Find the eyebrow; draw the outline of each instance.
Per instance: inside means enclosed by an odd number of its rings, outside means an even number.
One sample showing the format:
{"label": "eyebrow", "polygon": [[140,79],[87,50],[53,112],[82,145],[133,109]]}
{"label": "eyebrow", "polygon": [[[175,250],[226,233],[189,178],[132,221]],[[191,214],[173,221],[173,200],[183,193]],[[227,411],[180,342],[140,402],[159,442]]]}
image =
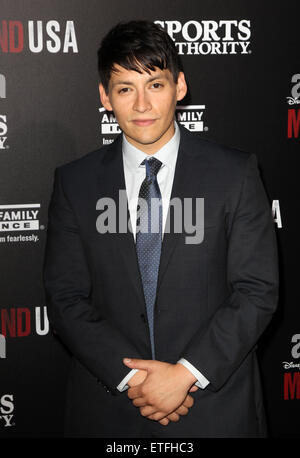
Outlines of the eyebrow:
{"label": "eyebrow", "polygon": [[[146,82],[147,83],[151,82],[158,79],[166,79],[166,78],[163,73],[161,73],[157,75],[149,78]],[[133,85],[134,83],[130,81],[124,81],[126,80],[118,81],[112,84],[113,87],[117,85]]]}

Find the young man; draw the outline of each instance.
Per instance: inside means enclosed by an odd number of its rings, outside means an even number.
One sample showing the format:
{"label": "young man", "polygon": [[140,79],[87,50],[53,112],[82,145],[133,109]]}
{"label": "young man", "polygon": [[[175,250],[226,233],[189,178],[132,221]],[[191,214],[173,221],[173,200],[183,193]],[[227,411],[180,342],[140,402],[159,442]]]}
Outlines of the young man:
{"label": "young man", "polygon": [[[98,52],[101,102],[107,110],[113,110],[122,132],[112,144],[56,169],[54,187],[49,210],[49,221],[44,273],[49,318],[54,329],[73,354],[66,406],[66,436],[97,437],[265,437],[266,429],[262,395],[256,353],[256,344],[276,309],[278,282],[276,242],[270,206],[259,176],[255,155],[228,148],[204,140],[175,123],[175,105],[186,96],[187,86],[173,40],[158,26],[146,20],[118,24],[105,37]],[[190,229],[190,209],[196,207],[196,226],[193,240]],[[130,224],[124,231],[124,214]],[[113,201],[116,211],[107,210]],[[179,218],[173,207],[182,210]],[[187,201],[192,201],[192,207],[186,207]],[[204,212],[204,221],[198,218]]]}

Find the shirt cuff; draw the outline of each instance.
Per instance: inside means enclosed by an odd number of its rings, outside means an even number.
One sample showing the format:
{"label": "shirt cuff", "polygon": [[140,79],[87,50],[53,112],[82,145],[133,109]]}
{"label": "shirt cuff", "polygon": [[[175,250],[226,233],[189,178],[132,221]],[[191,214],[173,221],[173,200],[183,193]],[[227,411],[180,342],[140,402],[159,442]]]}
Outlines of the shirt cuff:
{"label": "shirt cuff", "polygon": [[203,389],[210,383],[203,374],[199,371],[190,363],[186,360],[186,359],[182,358],[176,362],[179,363],[183,365],[197,378],[197,382],[195,382],[195,385],[202,389]]}
{"label": "shirt cuff", "polygon": [[139,369],[132,369],[123,379],[117,387],[117,389],[121,392],[125,391],[130,387],[127,384],[127,383],[130,379],[138,370]]}

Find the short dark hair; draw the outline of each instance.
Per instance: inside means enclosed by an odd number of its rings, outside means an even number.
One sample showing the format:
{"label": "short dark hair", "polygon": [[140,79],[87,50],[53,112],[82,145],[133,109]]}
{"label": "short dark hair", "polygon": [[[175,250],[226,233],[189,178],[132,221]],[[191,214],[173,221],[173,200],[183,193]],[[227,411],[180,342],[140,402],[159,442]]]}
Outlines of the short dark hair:
{"label": "short dark hair", "polygon": [[107,94],[108,92],[109,80],[114,69],[114,65],[117,64],[128,70],[134,70],[140,73],[144,70],[149,73],[157,67],[161,69],[169,69],[172,74],[175,83],[177,83],[179,71],[182,71],[182,64],[173,41],[166,31],[160,26],[150,21],[142,20],[134,20],[127,22],[121,22],[111,29],[103,39],[98,50],[98,70],[101,82]]}

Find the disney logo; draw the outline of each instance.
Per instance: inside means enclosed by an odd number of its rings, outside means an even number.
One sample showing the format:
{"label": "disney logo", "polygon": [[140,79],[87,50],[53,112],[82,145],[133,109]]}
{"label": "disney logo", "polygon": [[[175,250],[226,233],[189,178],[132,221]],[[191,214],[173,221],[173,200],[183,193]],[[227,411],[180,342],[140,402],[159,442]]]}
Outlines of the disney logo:
{"label": "disney logo", "polygon": [[292,362],[282,362],[284,369],[298,368],[300,371],[300,363],[298,364],[296,364]]}
{"label": "disney logo", "polygon": [[290,97],[286,97],[288,101],[287,103],[291,105],[298,104],[300,103],[300,100],[297,98]]}

